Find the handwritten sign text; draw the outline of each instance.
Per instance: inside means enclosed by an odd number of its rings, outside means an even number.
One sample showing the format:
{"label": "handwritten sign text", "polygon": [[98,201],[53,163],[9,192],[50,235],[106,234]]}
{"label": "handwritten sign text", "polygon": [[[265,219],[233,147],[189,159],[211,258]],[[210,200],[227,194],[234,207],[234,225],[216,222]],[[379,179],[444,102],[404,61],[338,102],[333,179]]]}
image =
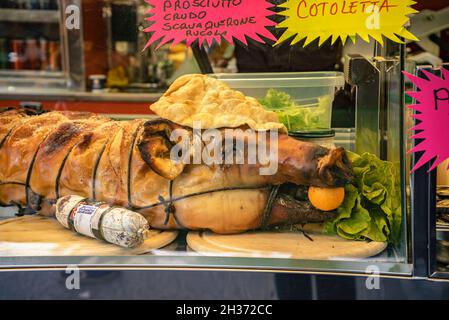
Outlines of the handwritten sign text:
{"label": "handwritten sign text", "polygon": [[417,146],[410,150],[410,153],[419,152],[423,152],[423,154],[413,169],[413,172],[427,163],[433,161],[430,171],[449,158],[449,71],[442,69],[443,77],[438,77],[429,72],[423,71],[427,79],[418,77],[405,73],[408,78],[413,82],[419,91],[411,92],[406,93],[418,102],[408,107],[416,111],[413,117],[419,122],[411,129],[416,132],[411,138],[423,140]]}
{"label": "handwritten sign text", "polygon": [[277,39],[265,28],[276,24],[267,17],[275,14],[268,9],[273,6],[265,0],[149,0],[145,0],[152,8],[147,12],[152,15],[145,19],[152,23],[145,31],[152,33],[146,47],[158,41],[157,47],[171,42],[175,45],[183,41],[189,46],[197,40],[201,46],[206,42],[209,46],[215,41],[219,44],[223,38],[233,45],[235,38],[247,45],[246,36],[261,42],[265,42],[260,36],[273,40]]}
{"label": "handwritten sign text", "polygon": [[402,42],[400,37],[412,40],[418,40],[415,36],[405,29],[405,25],[409,19],[407,16],[417,11],[409,7],[416,2],[409,0],[380,0],[376,1],[356,0],[333,0],[329,1],[317,0],[290,0],[278,6],[287,9],[279,14],[286,16],[286,20],[278,24],[277,28],[286,28],[286,32],[278,39],[277,45],[291,38],[293,44],[305,39],[304,46],[306,46],[318,38],[320,46],[332,36],[332,44],[340,37],[344,43],[349,38],[353,40],[358,36],[369,43],[371,37],[383,45],[382,35],[396,42]]}

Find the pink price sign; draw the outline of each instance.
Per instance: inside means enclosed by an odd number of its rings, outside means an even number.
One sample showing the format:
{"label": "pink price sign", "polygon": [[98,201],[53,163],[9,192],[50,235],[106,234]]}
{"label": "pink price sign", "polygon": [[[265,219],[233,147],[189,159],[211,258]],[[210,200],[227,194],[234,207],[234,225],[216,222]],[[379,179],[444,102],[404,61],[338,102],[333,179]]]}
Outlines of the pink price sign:
{"label": "pink price sign", "polygon": [[427,163],[433,161],[430,171],[449,158],[449,71],[442,69],[443,77],[438,77],[429,72],[423,71],[427,79],[414,76],[404,72],[405,75],[414,83],[418,90],[414,92],[407,92],[408,95],[416,100],[418,103],[408,107],[418,112],[412,116],[420,122],[411,129],[416,132],[411,138],[424,140],[408,152],[410,153],[419,152],[424,152],[422,156],[414,168],[412,172],[418,169]]}
{"label": "pink price sign", "polygon": [[150,16],[145,19],[152,24],[144,31],[152,33],[145,48],[154,43],[158,43],[157,48],[170,42],[175,45],[183,41],[189,46],[197,40],[201,47],[206,42],[209,46],[215,41],[220,44],[223,38],[232,45],[236,39],[247,45],[246,36],[262,43],[266,42],[261,37],[275,41],[277,40],[266,27],[277,25],[267,17],[276,14],[269,9],[274,6],[265,0],[145,0],[151,7],[147,12]]}

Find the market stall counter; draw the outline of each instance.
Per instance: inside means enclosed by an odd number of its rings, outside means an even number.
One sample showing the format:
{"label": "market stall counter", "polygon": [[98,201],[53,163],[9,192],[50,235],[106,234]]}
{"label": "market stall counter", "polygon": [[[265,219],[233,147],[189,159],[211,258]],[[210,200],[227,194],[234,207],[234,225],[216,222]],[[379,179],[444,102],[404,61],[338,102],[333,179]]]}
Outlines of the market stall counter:
{"label": "market stall counter", "polygon": [[[228,76],[224,79],[196,74],[179,77],[158,100],[149,106],[145,117],[119,121],[94,113],[74,111],[52,111],[33,116],[20,109],[11,109],[1,113],[0,159],[2,163],[0,201],[2,205],[15,208],[17,216],[0,222],[1,266],[9,269],[33,263],[33,267],[75,265],[86,268],[99,267],[171,267],[357,273],[365,273],[374,263],[380,274],[410,276],[413,270],[407,256],[407,222],[402,205],[401,178],[398,164],[368,153],[356,154],[334,145],[324,146],[289,136],[288,126],[296,118],[309,121],[309,129],[330,125],[330,120],[323,124],[313,120],[321,112],[328,112],[334,88],[344,84],[341,74],[265,74],[258,83],[250,75]],[[308,90],[309,96],[294,95],[302,84],[322,86],[322,90]],[[294,114],[295,104],[300,113]]]}
{"label": "market stall counter", "polygon": [[17,107],[31,104],[45,110],[92,112],[97,113],[105,114],[115,118],[126,118],[143,116],[151,114],[150,105],[158,100],[163,92],[145,93],[106,93],[108,92],[97,93],[78,91],[73,91],[66,89],[53,89],[49,88],[43,89],[31,89],[17,87],[9,88],[0,89],[0,108]]}

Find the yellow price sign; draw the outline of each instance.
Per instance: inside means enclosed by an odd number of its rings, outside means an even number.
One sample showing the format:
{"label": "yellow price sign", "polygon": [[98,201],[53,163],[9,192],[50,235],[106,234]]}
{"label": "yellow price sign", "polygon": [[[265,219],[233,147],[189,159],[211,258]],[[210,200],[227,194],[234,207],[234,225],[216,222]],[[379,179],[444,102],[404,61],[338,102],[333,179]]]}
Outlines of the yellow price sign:
{"label": "yellow price sign", "polygon": [[406,29],[405,25],[409,22],[409,15],[418,12],[410,7],[417,2],[410,0],[390,0],[372,1],[360,0],[356,1],[350,0],[290,0],[278,6],[287,9],[279,13],[287,18],[276,27],[286,29],[275,45],[292,38],[292,45],[304,39],[304,47],[319,38],[320,46],[332,36],[332,45],[340,37],[344,44],[349,37],[354,43],[357,35],[368,43],[371,37],[383,45],[383,36],[395,42],[402,43],[401,37],[406,39],[418,41],[416,37]]}

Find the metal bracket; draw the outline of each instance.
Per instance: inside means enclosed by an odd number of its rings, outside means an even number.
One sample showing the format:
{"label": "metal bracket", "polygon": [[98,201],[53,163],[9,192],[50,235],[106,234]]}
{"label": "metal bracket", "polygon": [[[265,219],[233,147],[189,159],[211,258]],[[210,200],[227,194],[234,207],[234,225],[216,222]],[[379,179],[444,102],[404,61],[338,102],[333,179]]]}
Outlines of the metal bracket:
{"label": "metal bracket", "polygon": [[194,56],[202,73],[205,74],[211,74],[213,73],[213,69],[210,62],[208,55],[204,47],[200,47],[197,41],[196,42],[192,44],[191,48]]}
{"label": "metal bracket", "polygon": [[389,141],[394,139],[399,140],[399,137],[393,136],[389,138],[393,133],[388,131],[389,125],[388,121],[400,120],[391,118],[399,111],[392,107],[389,94],[391,90],[399,92],[398,81],[392,78],[397,76],[399,61],[397,57],[390,58],[376,57],[370,60],[360,55],[356,54],[347,56],[345,67],[346,81],[357,88],[356,103],[356,136],[357,134],[356,149],[356,153],[370,152],[385,160],[400,160],[388,158],[393,154],[388,150],[392,148]]}

